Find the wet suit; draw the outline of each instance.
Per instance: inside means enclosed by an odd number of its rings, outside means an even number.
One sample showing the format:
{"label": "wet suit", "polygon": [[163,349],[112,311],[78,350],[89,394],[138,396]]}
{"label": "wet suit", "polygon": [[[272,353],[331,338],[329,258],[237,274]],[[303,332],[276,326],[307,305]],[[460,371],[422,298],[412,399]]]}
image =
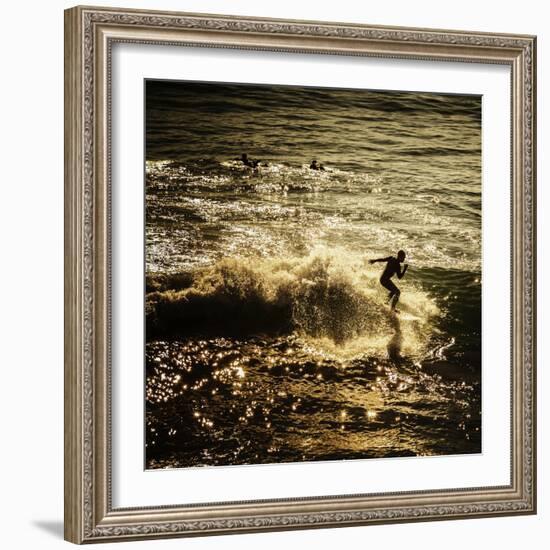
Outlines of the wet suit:
{"label": "wet suit", "polygon": [[241,161],[244,165],[255,169],[259,166],[260,162],[260,160],[255,160],[249,159],[247,155],[243,154],[240,158],[236,158],[235,160]]}
{"label": "wet suit", "polygon": [[400,261],[396,257],[389,256],[389,257],[373,260],[370,263],[381,262],[387,262],[386,266],[380,279],[380,283],[389,291],[389,299],[394,309],[400,295],[400,290],[393,282],[391,279],[395,274],[400,279],[404,276],[408,266],[406,265],[401,269]]}

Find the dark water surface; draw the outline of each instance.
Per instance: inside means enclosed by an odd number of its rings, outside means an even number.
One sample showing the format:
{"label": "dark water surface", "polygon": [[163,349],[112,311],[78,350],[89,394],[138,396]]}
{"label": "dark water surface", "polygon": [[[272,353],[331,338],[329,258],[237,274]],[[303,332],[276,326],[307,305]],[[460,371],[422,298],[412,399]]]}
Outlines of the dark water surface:
{"label": "dark water surface", "polygon": [[[481,452],[481,101],[480,97],[416,93],[159,82],[149,81],[146,90],[146,333],[146,467],[153,468],[472,453]],[[401,288],[400,315],[391,315],[378,280],[384,264],[369,265],[366,259],[394,254],[401,248],[407,252],[408,272],[397,284]],[[256,171],[235,160],[244,152],[263,163]],[[307,168],[313,158],[326,165],[323,173]]]}

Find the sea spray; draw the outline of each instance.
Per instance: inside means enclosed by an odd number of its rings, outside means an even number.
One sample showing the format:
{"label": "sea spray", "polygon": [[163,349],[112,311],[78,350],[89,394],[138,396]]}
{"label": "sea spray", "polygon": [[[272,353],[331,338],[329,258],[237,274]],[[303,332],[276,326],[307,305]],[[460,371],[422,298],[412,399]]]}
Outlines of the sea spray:
{"label": "sea spray", "polygon": [[[343,251],[335,252],[317,250],[304,258],[280,258],[268,259],[228,258],[191,273],[181,273],[148,278],[147,285],[151,291],[147,295],[147,330],[150,335],[170,334],[175,337],[203,334],[212,335],[296,334],[315,340],[324,347],[340,351],[354,349],[353,353],[370,352],[385,353],[388,341],[395,332],[395,323],[386,301],[386,292],[378,284],[378,273],[361,258],[352,258]],[[403,294],[402,307],[404,311],[414,311],[415,315],[400,323],[400,330],[404,333],[403,347],[410,351],[418,351],[430,336],[430,319],[439,311],[433,301],[425,292],[409,284]]]}

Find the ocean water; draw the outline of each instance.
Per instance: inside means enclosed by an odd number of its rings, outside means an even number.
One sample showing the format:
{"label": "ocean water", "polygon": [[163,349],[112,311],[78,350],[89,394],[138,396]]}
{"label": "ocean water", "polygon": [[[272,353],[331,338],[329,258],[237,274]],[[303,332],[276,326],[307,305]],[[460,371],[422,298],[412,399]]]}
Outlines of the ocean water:
{"label": "ocean water", "polygon": [[[481,97],[474,96],[378,91],[148,81],[146,85],[146,453],[146,468],[167,468],[474,453],[481,453]],[[397,314],[392,314],[379,280],[384,264],[368,264],[368,259],[395,255],[400,248],[406,251],[409,268],[404,278],[395,281],[402,291]],[[261,163],[255,170],[238,160],[243,152]],[[313,158],[325,166],[324,172],[308,169]]]}

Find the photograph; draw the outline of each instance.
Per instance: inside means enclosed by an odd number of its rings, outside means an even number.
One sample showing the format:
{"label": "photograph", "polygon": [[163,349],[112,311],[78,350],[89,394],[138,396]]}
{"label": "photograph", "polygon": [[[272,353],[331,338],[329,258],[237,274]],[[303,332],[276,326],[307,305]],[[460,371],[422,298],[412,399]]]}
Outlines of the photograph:
{"label": "photograph", "polygon": [[144,460],[146,470],[475,454],[482,453],[482,95],[260,84],[145,79],[144,85],[145,215],[144,312],[145,319]]}
{"label": "photograph", "polygon": [[382,525],[432,522],[488,518],[537,514],[537,291],[537,30],[515,13],[506,27],[482,24],[479,13],[455,25],[457,16],[431,19],[405,2],[410,18],[353,17],[347,10],[258,13],[255,3],[248,14],[130,8],[76,6],[64,10],[64,94],[64,134],[64,342],[63,403],[64,539],[77,544],[273,532]]}

